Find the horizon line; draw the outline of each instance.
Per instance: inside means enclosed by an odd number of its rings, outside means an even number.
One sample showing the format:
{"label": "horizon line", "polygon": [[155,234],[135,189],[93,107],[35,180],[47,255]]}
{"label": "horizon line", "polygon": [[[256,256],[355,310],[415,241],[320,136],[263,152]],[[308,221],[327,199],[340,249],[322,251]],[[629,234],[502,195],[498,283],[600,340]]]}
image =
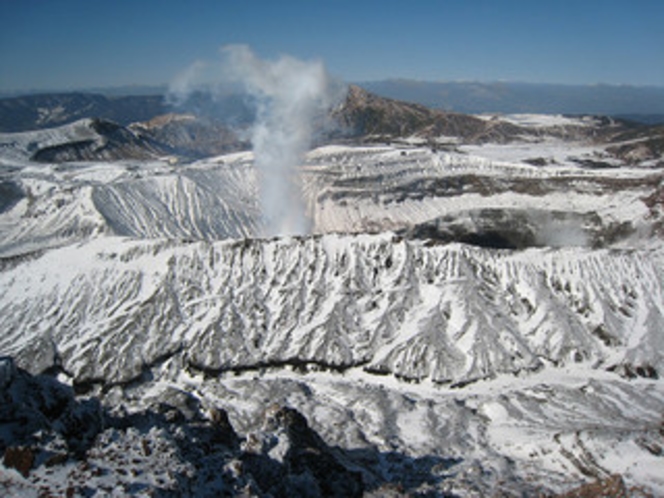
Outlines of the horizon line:
{"label": "horizon line", "polygon": [[[551,86],[589,88],[596,87],[628,88],[643,89],[657,89],[664,90],[664,84],[603,83],[605,82],[587,83],[534,82],[519,80],[509,80],[501,79],[489,80],[467,79],[426,79],[399,77],[388,77],[388,78],[356,80],[344,82],[349,85],[358,85],[389,82],[398,82],[424,84],[444,84],[515,85]],[[143,91],[150,90],[158,90],[164,94],[168,93],[169,83],[158,83],[152,84],[132,83],[103,86],[57,87],[29,88],[21,89],[0,89],[0,98],[8,98],[21,96],[45,94],[84,93],[95,93],[118,92],[134,89]],[[131,93],[126,93],[125,96],[131,96]]]}

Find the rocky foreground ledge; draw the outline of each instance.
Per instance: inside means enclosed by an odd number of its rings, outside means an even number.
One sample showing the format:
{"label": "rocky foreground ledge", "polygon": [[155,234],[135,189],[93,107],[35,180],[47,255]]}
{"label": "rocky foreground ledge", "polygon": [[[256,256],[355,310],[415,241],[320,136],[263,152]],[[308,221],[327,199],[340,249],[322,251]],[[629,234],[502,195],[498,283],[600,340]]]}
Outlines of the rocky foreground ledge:
{"label": "rocky foreground ledge", "polygon": [[[0,490],[6,496],[94,496],[115,494],[138,496],[269,496],[282,497],[305,496],[465,496],[485,493],[480,479],[474,483],[472,473],[458,471],[459,459],[422,458],[414,459],[397,452],[347,450],[329,446],[309,425],[305,417],[295,409],[277,405],[267,406],[260,429],[242,436],[235,431],[225,410],[220,408],[204,410],[196,398],[182,391],[168,390],[147,409],[132,414],[104,407],[95,397],[77,398],[71,387],[48,375],[33,376],[16,367],[12,358],[3,356],[0,360]],[[519,481],[503,484],[499,496],[513,495],[581,497],[600,496],[651,496],[644,488],[628,487],[620,475],[609,475],[558,495],[534,483]],[[445,480],[454,480],[454,491],[446,492]],[[475,472],[487,472],[479,466]]]}
{"label": "rocky foreground ledge", "polygon": [[15,367],[12,358],[5,357],[0,360],[0,453],[3,457],[0,473],[0,490],[6,496],[88,496],[107,493],[148,496],[224,496],[235,495],[258,496],[358,496],[379,485],[377,476],[369,474],[342,450],[331,448],[309,426],[306,419],[293,408],[273,406],[267,408],[261,429],[243,437],[236,433],[223,409],[209,410],[204,415],[192,395],[176,391],[144,411],[130,414],[113,412],[94,398],[76,398],[71,388],[46,375],[33,376]]}

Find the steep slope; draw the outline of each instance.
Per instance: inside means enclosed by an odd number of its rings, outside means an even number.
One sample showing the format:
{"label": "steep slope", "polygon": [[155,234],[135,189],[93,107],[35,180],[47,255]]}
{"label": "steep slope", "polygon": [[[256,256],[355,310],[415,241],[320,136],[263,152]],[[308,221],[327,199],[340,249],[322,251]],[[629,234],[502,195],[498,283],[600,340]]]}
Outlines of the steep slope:
{"label": "steep slope", "polygon": [[[319,233],[394,230],[409,236],[509,248],[540,246],[576,246],[639,245],[647,241],[661,219],[659,196],[663,178],[657,170],[626,168],[597,169],[579,168],[576,162],[595,155],[599,149],[584,147],[551,148],[550,152],[563,154],[567,164],[555,164],[548,167],[533,166],[524,162],[488,159],[479,154],[496,153],[490,146],[468,147],[468,153],[450,153],[415,147],[379,147],[349,148],[330,146],[312,151],[304,174],[305,182],[304,193],[312,214],[314,231]],[[535,157],[545,146],[531,144],[521,150],[522,158]]]}
{"label": "steep slope", "polygon": [[224,409],[214,408],[210,417],[202,417],[199,401],[184,392],[174,389],[153,401],[146,410],[129,415],[102,407],[96,399],[77,399],[71,388],[48,376],[31,376],[16,367],[9,358],[0,358],[0,420],[4,425],[0,438],[0,451],[4,456],[4,466],[0,466],[0,489],[9,496],[43,496],[46,491],[50,494],[76,496],[99,492],[135,496],[156,495],[198,496],[223,495],[247,493],[284,497],[299,493],[305,480],[314,495],[335,496],[361,496],[365,486],[358,466],[341,450],[329,448],[300,413],[290,408],[275,408],[265,414],[263,427],[243,438],[236,434]]}
{"label": "steep slope", "polygon": [[[430,108],[414,103],[386,98],[369,92],[351,84],[344,102],[332,111],[331,115],[347,135],[367,142],[416,141],[435,147],[450,148],[456,144],[488,144],[492,146],[503,144],[507,150],[516,144],[517,149],[524,144],[568,144],[601,147],[602,151],[598,156],[584,159],[581,165],[595,167],[611,167],[618,164],[637,165],[648,162],[652,165],[661,166],[664,162],[662,158],[662,127],[636,123],[602,116],[573,116],[530,114],[501,115],[484,113],[476,116]],[[546,157],[529,158],[537,165],[551,164]]]}
{"label": "steep slope", "polygon": [[235,130],[217,120],[203,118],[188,114],[175,114],[171,113],[158,116],[146,122],[139,122],[132,124],[129,128],[143,136],[148,137],[153,141],[166,146],[176,154],[189,158],[200,158],[220,155],[225,153],[248,149],[249,145],[246,140],[241,140]]}
{"label": "steep slope", "polygon": [[[375,146],[371,147],[325,146],[310,152],[301,168],[300,180],[308,218],[314,233],[342,232],[346,233],[395,231],[407,237],[463,242],[483,246],[509,248],[585,246],[598,247],[642,247],[663,230],[662,175],[651,168],[580,168],[577,162],[596,155],[599,149],[584,146],[547,149],[547,153],[562,153],[567,163],[540,167],[521,162],[488,159],[478,154],[502,154],[504,149],[482,145],[466,153],[435,151],[427,148],[407,146]],[[8,256],[82,240],[104,233],[136,237],[216,240],[257,235],[262,230],[252,153],[236,153],[186,164],[171,164],[169,160],[108,163],[23,164],[10,160],[4,172],[0,219],[0,254]],[[527,158],[537,157],[545,147],[531,144],[511,153]]]}
{"label": "steep slope", "polygon": [[96,208],[115,234],[143,238],[161,238],[217,240],[249,236],[259,232],[260,217],[252,193],[252,172],[242,167],[229,166],[212,170],[191,168],[181,174],[172,174],[154,178],[136,179],[118,182],[111,185],[99,185],[93,190],[92,199]]}
{"label": "steep slope", "polygon": [[342,370],[361,365],[369,372],[394,374],[400,378],[448,383],[462,383],[509,372],[542,368],[543,362],[562,364],[586,361],[598,368],[616,369],[627,375],[657,376],[664,368],[662,327],[664,323],[661,274],[646,252],[529,251],[511,254],[456,246],[438,246],[395,240],[389,236],[325,238],[178,245],[103,239],[95,243],[53,251],[2,272],[0,310],[12,323],[0,341],[0,350],[17,358],[19,365],[36,373],[59,365],[79,382],[127,383],[165,355],[183,355],[190,367],[202,371],[217,372],[285,365],[314,365]]}
{"label": "steep slope", "polygon": [[139,135],[115,123],[99,119],[85,119],[58,128],[11,134],[0,134],[0,146],[3,150],[2,158],[6,161],[30,161],[46,163],[50,162],[101,161],[111,161],[123,159],[148,159],[167,154],[172,151],[166,146]]}
{"label": "steep slope", "polygon": [[[594,496],[601,487],[611,496],[642,495],[661,490],[657,451],[661,425],[651,414],[662,408],[663,394],[654,383],[634,385],[619,381],[571,375],[536,379],[479,385],[472,389],[445,391],[371,383],[361,377],[331,378],[323,374],[263,376],[260,384],[248,377],[208,380],[182,375],[167,384],[143,383],[125,391],[122,397],[112,393],[112,406],[103,406],[96,397],[76,397],[72,388],[49,376],[32,376],[14,366],[9,358],[0,358],[0,418],[4,430],[0,435],[0,451],[5,453],[0,473],[2,491],[9,495],[78,494],[111,493],[125,496],[235,494],[294,496],[306,489],[310,496],[387,496],[407,494],[443,496],[496,494],[507,496],[540,495],[557,496],[556,491],[570,492],[563,496]],[[324,439],[340,442],[340,446],[330,446]],[[594,480],[582,485],[584,475]],[[245,436],[233,429],[240,425]]]}
{"label": "steep slope", "polygon": [[256,199],[255,174],[248,154],[237,154],[224,160],[195,163],[179,170],[166,161],[103,163],[79,163],[17,167],[8,174],[4,212],[0,216],[0,255],[10,256],[84,240],[104,234],[112,234],[144,238],[162,238],[215,240],[254,235],[260,231],[260,218]]}
{"label": "steep slope", "polygon": [[431,138],[440,137],[455,137],[469,142],[494,141],[502,141],[521,132],[517,127],[505,122],[492,123],[472,116],[433,110],[421,105],[392,100],[372,94],[351,84],[344,102],[331,114],[351,135],[374,139],[385,139],[415,135]]}
{"label": "steep slope", "polygon": [[654,126],[650,127],[636,127],[630,130],[626,130],[612,140],[616,142],[607,150],[628,163],[635,164],[650,160],[658,160],[661,166],[664,153],[664,126]]}
{"label": "steep slope", "polygon": [[191,160],[244,149],[248,147],[247,143],[238,139],[237,135],[227,127],[217,122],[199,119],[192,116],[171,114],[159,116],[147,122],[134,123],[128,127],[121,126],[113,122],[100,119],[84,119],[60,127],[20,133],[0,134],[0,161],[8,162],[15,161],[21,162],[30,161],[44,163],[61,163],[87,161],[145,160],[163,156],[174,156]]}

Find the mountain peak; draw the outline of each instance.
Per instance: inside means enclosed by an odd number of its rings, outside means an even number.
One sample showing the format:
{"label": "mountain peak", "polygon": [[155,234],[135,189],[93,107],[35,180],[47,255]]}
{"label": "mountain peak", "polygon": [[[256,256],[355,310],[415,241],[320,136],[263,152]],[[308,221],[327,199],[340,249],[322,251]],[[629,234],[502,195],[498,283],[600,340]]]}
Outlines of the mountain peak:
{"label": "mountain peak", "polygon": [[481,142],[489,138],[504,141],[511,135],[524,133],[519,127],[502,122],[497,125],[477,117],[428,108],[420,104],[391,99],[374,94],[359,86],[350,85],[344,103],[333,114],[338,121],[355,136],[382,138],[392,138],[414,136],[429,139],[444,136],[457,138],[467,142]]}

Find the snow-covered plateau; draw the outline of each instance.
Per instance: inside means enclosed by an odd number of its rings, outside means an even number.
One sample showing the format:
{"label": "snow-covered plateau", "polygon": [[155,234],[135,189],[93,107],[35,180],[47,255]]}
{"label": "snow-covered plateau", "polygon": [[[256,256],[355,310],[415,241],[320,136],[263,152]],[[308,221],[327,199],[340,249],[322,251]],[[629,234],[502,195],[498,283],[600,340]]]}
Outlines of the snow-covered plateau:
{"label": "snow-covered plateau", "polygon": [[[604,158],[603,146],[553,136],[507,144],[456,144],[445,148],[412,140],[394,144],[328,145],[309,151],[298,172],[310,233],[263,238],[256,175],[250,151],[185,163],[164,159],[52,163],[31,161],[26,148],[37,140],[64,144],[83,124],[61,136],[53,130],[0,136],[4,154],[0,167],[0,412],[0,492],[12,496],[173,496],[264,495],[283,496],[551,496],[577,489],[592,497],[592,486],[603,486],[636,496],[664,496],[664,224],[664,173],[652,163],[584,167],[585,160]],[[574,124],[574,119],[515,116],[506,121],[541,128]]]}

